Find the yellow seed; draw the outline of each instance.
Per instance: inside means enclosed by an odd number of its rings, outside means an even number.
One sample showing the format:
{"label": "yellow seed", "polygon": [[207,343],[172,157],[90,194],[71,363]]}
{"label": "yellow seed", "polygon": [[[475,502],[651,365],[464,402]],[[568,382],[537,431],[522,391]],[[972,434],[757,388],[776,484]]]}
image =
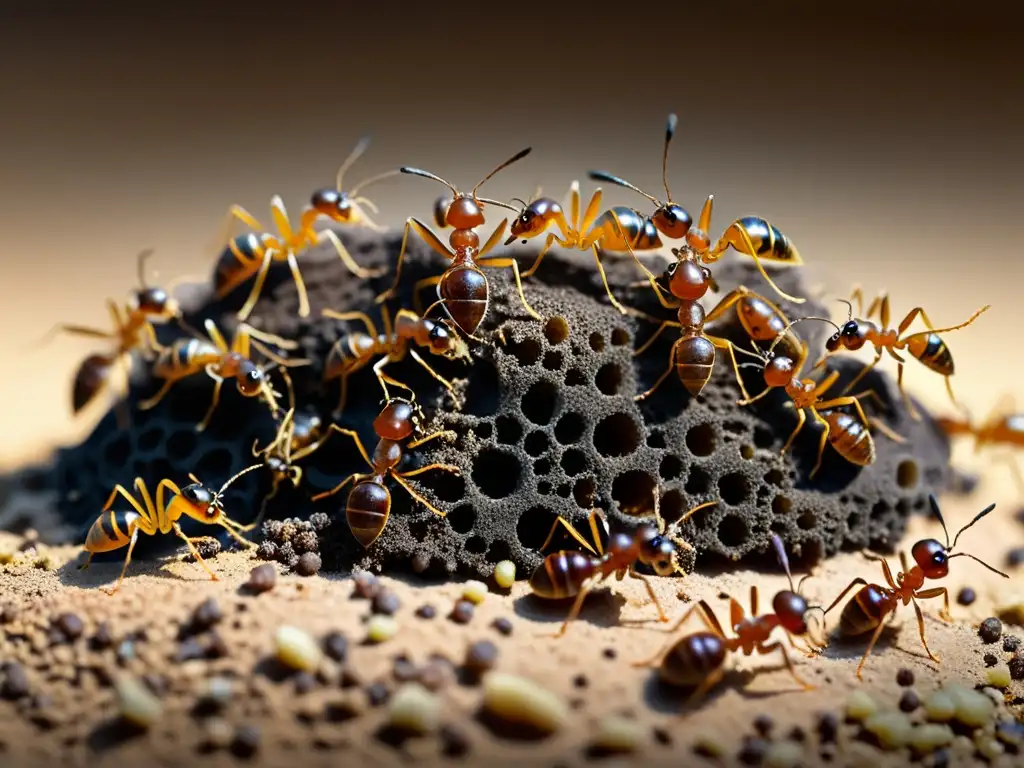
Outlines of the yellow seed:
{"label": "yellow seed", "polygon": [[804,756],[804,748],[802,744],[791,740],[773,742],[767,750],[762,764],[768,768],[793,768],[803,762]]}
{"label": "yellow seed", "polygon": [[516,566],[511,560],[505,560],[500,562],[495,566],[494,573],[494,579],[497,586],[502,589],[507,589],[512,587],[515,581],[516,573]]}
{"label": "yellow seed", "polygon": [[384,642],[394,637],[398,631],[398,623],[393,617],[382,614],[375,614],[369,620],[367,624],[367,639],[373,643],[379,643]]}
{"label": "yellow seed", "polygon": [[389,713],[389,721],[392,726],[419,734],[427,734],[436,730],[440,722],[440,708],[437,697],[419,683],[406,683],[399,688],[392,697]]}
{"label": "yellow seed", "polygon": [[639,746],[642,736],[642,730],[635,720],[615,715],[604,718],[599,724],[594,741],[594,747],[612,752],[626,753],[635,751]]}
{"label": "yellow seed", "polygon": [[858,689],[851,693],[846,702],[846,714],[849,719],[859,721],[863,720],[876,712],[878,708],[876,702],[866,693],[862,690]]}
{"label": "yellow seed", "polygon": [[988,669],[986,673],[986,677],[988,684],[1001,689],[1009,686],[1011,682],[1010,672],[1007,664],[999,664]]}
{"label": "yellow seed", "polygon": [[164,707],[161,702],[143,683],[132,677],[121,677],[116,680],[114,684],[119,703],[119,710],[122,717],[126,720],[142,728],[148,728],[160,718]]}
{"label": "yellow seed", "polygon": [[979,727],[987,723],[994,716],[996,707],[993,701],[986,695],[977,691],[957,685],[947,686],[947,691],[950,695],[956,707],[956,719],[965,725]]}
{"label": "yellow seed", "polygon": [[480,604],[485,600],[488,593],[487,585],[480,581],[476,580],[468,580],[463,586],[463,591],[462,595],[463,599],[467,600],[475,604]]}
{"label": "yellow seed", "polygon": [[951,695],[946,691],[942,689],[938,689],[928,696],[924,703],[924,708],[929,720],[937,722],[947,722],[953,719],[956,714],[956,703]]}
{"label": "yellow seed", "polygon": [[693,749],[696,753],[715,758],[724,756],[728,749],[726,744],[719,740],[714,735],[706,734],[696,738],[693,744]]}
{"label": "yellow seed", "polygon": [[275,635],[275,651],[277,659],[283,664],[293,669],[304,671],[315,671],[318,667],[323,656],[322,650],[316,640],[308,633],[294,626],[284,625],[279,627]]}
{"label": "yellow seed", "polygon": [[945,723],[924,723],[914,728],[909,741],[912,748],[919,754],[926,754],[951,743],[954,737],[953,730]]}
{"label": "yellow seed", "polygon": [[502,672],[491,672],[484,675],[483,682],[484,707],[502,719],[529,726],[541,731],[553,732],[564,726],[568,718],[568,708],[563,700],[553,693],[524,678]]}
{"label": "yellow seed", "polygon": [[905,713],[897,711],[877,712],[866,718],[863,724],[865,729],[874,734],[883,748],[891,750],[898,749],[907,744],[911,737],[913,728],[911,721]]}

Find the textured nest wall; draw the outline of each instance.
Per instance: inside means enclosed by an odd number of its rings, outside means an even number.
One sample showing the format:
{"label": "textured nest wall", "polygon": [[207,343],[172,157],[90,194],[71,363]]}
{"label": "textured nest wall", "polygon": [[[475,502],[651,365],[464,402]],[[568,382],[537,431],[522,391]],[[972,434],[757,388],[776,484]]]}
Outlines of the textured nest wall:
{"label": "textured nest wall", "polygon": [[[656,326],[610,307],[588,253],[552,253],[525,288],[543,323],[526,316],[508,270],[487,270],[493,299],[479,335],[491,339],[499,328],[507,343],[471,344],[473,364],[428,358],[439,374],[457,381],[455,398],[410,360],[387,367],[389,373],[413,386],[432,426],[456,430],[459,439],[451,445],[438,441],[406,455],[404,469],[436,461],[458,464],[463,475],[423,474],[414,483],[449,514],[445,520],[416,505],[392,482],[392,516],[383,535],[366,552],[354,541],[344,521],[345,492],[314,505],[307,499],[365,466],[351,442],[337,434],[303,463],[306,481],[297,491],[285,487],[269,506],[269,518],[307,517],[316,510],[335,516],[320,538],[327,565],[486,575],[498,560],[513,559],[525,575],[542,560],[538,550],[558,514],[580,525],[593,505],[605,509],[612,525],[629,526],[652,511],[654,488],[661,492],[661,512],[670,523],[698,502],[720,501],[681,525],[681,535],[695,546],[700,564],[758,558],[767,550],[769,533],[777,532],[800,560],[813,561],[841,550],[868,546],[886,551],[902,535],[909,513],[925,509],[927,494],[946,487],[949,445],[926,412],[921,423],[910,419],[889,376],[872,372],[865,380],[883,402],[863,401],[868,415],[881,417],[907,440],[900,445],[875,432],[877,462],[863,470],[847,463],[828,446],[820,473],[810,481],[820,433],[810,420],[789,455],[778,454],[797,420],[783,392],[774,392],[754,407],[738,408],[739,388],[722,357],[700,399],[691,399],[674,374],[642,404],[632,400],[663,372],[675,333],[671,330],[639,358],[632,354]],[[209,402],[212,382],[202,375],[181,384],[152,412],[134,410],[131,428],[119,432],[111,412],[82,445],[60,451],[43,484],[57,492],[59,513],[81,539],[115,483],[130,484],[136,474],[153,484],[165,476],[183,482],[190,471],[212,486],[253,462],[251,446],[271,439],[275,427],[264,404],[242,398],[228,385],[210,428],[200,435],[193,429]],[[296,356],[312,357],[314,365],[291,370],[300,407],[329,419],[338,397],[338,383],[321,384],[323,360],[345,325],[319,317],[321,309],[363,310],[380,319],[372,300],[391,278],[360,282],[347,273],[333,252],[320,249],[301,258],[313,311],[308,319],[298,319],[296,291],[285,270],[275,270],[250,321],[257,328],[300,341]],[[370,423],[380,409],[382,392],[368,367],[352,376],[342,425],[357,429],[371,452],[375,440]],[[647,288],[629,288],[640,277],[633,263],[610,257],[605,260],[614,292],[623,302],[668,319]],[[342,238],[360,264],[393,266],[401,237],[344,232]],[[741,283],[776,300],[744,258],[731,254],[712,268],[721,289],[704,300],[708,310],[723,293]],[[226,497],[228,513],[243,521],[253,518],[269,485],[269,472],[245,475]],[[443,271],[444,261],[416,241],[403,270],[403,292],[392,308],[412,306],[411,287],[418,278]],[[234,312],[246,298],[247,285],[221,303],[202,299],[186,319],[197,328],[209,316],[227,333],[235,328]],[[796,326],[810,344],[813,362],[830,327],[818,322]],[[750,345],[733,313],[707,331]],[[789,292],[806,296],[798,270],[779,270],[772,275]],[[805,306],[778,302],[791,318],[828,312],[811,298]],[[856,360],[834,358],[832,364],[844,372],[836,391],[863,366]],[[143,377],[132,386],[132,404],[154,392],[156,384]],[[147,537],[138,554],[177,544]],[[747,371],[750,393],[761,391],[758,371]],[[172,327],[160,330],[164,342],[181,332]],[[192,524],[188,533],[208,536],[212,531]]]}

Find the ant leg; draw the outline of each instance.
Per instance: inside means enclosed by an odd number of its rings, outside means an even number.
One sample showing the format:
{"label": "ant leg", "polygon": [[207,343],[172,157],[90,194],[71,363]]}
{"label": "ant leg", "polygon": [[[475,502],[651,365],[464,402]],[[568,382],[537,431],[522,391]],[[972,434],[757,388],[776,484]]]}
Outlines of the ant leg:
{"label": "ant leg", "polygon": [[385,400],[390,400],[391,396],[386,384],[401,387],[416,396],[411,387],[383,372],[384,367],[391,361],[389,357],[383,357],[371,367],[384,393]]}
{"label": "ant leg", "polygon": [[817,407],[810,409],[813,419],[817,422],[822,425],[823,429],[819,439],[819,444],[816,463],[808,478],[813,478],[820,469],[823,459],[825,448],[827,444],[830,433],[830,426],[827,421],[819,412]]}
{"label": "ant leg", "polygon": [[669,356],[669,365],[650,389],[634,397],[634,401],[638,402],[650,396],[668,377],[672,372],[675,366],[674,360],[676,347],[674,344]]}
{"label": "ant leg", "polygon": [[581,587],[567,617],[564,621],[559,630],[551,636],[556,638],[561,637],[565,634],[568,628],[569,624],[577,618],[582,608],[583,603],[590,592],[603,578],[600,574],[592,577],[585,582]]}
{"label": "ant leg", "polygon": [[724,667],[719,667],[710,673],[705,679],[693,692],[687,699],[685,705],[687,709],[691,709],[699,703],[709,691],[721,681],[725,673]]}
{"label": "ant leg", "polygon": [[285,350],[294,350],[299,348],[298,342],[285,338],[281,336],[257,329],[245,323],[244,328],[245,335],[266,344],[270,344]]}
{"label": "ant leg", "polygon": [[196,427],[196,432],[203,432],[207,428],[215,410],[218,406],[224,379],[215,373],[208,367],[206,372],[214,381],[214,387],[210,405],[205,415]]}
{"label": "ant leg", "polygon": [[737,405],[744,406],[753,404],[769,394],[774,388],[766,386],[758,395],[743,400],[737,401]]}
{"label": "ant leg", "polygon": [[354,473],[330,490],[313,496],[311,497],[311,501],[315,502],[323,498],[326,498],[336,494],[342,490],[349,482],[356,481],[367,476],[359,473]]}
{"label": "ant leg", "polygon": [[911,400],[904,387],[903,380],[904,366],[903,362],[899,362],[897,366],[897,384],[904,404],[912,418],[917,421],[921,421],[921,416]]}
{"label": "ant leg", "polygon": [[438,374],[414,349],[410,349],[409,352],[410,356],[419,364],[437,381],[450,391],[453,391],[453,384],[449,381]]}
{"label": "ant leg", "polygon": [[957,400],[953,391],[951,381],[951,376],[945,376],[945,386],[951,402],[957,410],[963,412],[964,410]]}
{"label": "ant leg", "polygon": [[925,635],[925,629],[923,613],[916,599],[912,601],[916,615],[920,638],[924,648],[930,659],[938,664],[941,660],[932,653],[927,643]]}
{"label": "ant leg", "polygon": [[348,374],[343,374],[340,378],[340,390],[338,406],[331,416],[335,419],[340,418],[345,406],[347,399],[347,388]]}
{"label": "ant leg", "polygon": [[877,366],[883,355],[884,348],[880,347],[876,349],[876,354],[873,360],[862,369],[849,383],[843,390],[842,395],[854,389],[859,382]]}
{"label": "ant leg", "polygon": [[[404,478],[402,474],[392,472],[391,475],[399,485],[401,485],[411,497],[437,516],[444,518],[447,513],[439,509],[432,504],[423,496],[414,489]],[[453,468],[449,465],[434,464],[414,470],[416,474],[429,470],[436,469],[441,469],[457,473],[458,467]]]}
{"label": "ant leg", "polygon": [[[866,559],[880,563],[883,571],[883,575],[890,588],[898,590],[898,586],[894,578],[890,567],[884,557],[868,552],[864,552],[863,555]],[[901,558],[905,558],[905,554],[901,553]],[[904,559],[904,570],[906,570]]]}
{"label": "ant leg", "polygon": [[500,222],[492,233],[484,243],[480,250],[477,253],[475,258],[479,259],[483,257],[499,243],[504,235],[508,219],[506,218]]}
{"label": "ant leg", "polygon": [[179,524],[176,522],[172,524],[172,529],[176,535],[183,539],[187,545],[191,553],[196,560],[207,572],[210,576],[212,581],[219,581],[218,577],[207,564],[190,538],[184,534]]}
{"label": "ant leg", "polygon": [[455,259],[455,253],[446,245],[440,239],[430,228],[414,217],[410,217],[406,222],[401,246],[395,268],[395,274],[392,286],[376,297],[375,302],[379,304],[392,297],[400,285],[401,270],[405,256],[410,229],[415,230],[431,249],[447,259]]}
{"label": "ant leg", "polygon": [[745,403],[752,400],[751,399],[740,374],[739,367],[735,352],[735,347],[732,342],[726,339],[705,334],[705,338],[711,342],[716,348],[728,351],[732,368]]}
{"label": "ant leg", "polygon": [[[678,321],[662,321],[656,331],[638,348],[634,351],[633,356],[639,356],[649,348],[660,336],[666,329],[673,327],[682,327]],[[653,320],[656,318],[649,318]]]}
{"label": "ant leg", "polygon": [[[112,596],[118,592],[121,587],[131,560],[133,551],[138,539],[139,528],[136,528],[131,537],[123,566],[117,582],[113,588],[103,590],[107,595]],[[82,566],[83,570],[91,559],[92,555],[90,552],[89,560]]]}
{"label": "ant leg", "polygon": [[803,427],[806,421],[806,414],[803,408],[797,410],[797,424],[787,441],[780,452],[780,454],[784,454],[789,450],[797,435]]}
{"label": "ant leg", "polygon": [[38,341],[34,343],[26,350],[42,347],[50,343],[55,335],[61,332],[84,337],[100,339],[111,339],[116,337],[115,333],[102,330],[90,327],[68,324],[57,324],[47,331]]}
{"label": "ant leg", "polygon": [[638,579],[643,582],[650,599],[655,605],[658,615],[659,622],[666,622],[670,620],[665,613],[660,601],[649,579],[644,575],[638,572],[632,567],[627,571],[631,577]]}
{"label": "ant leg", "polygon": [[[715,634],[722,635],[721,628],[716,619],[713,623],[708,617],[706,610],[710,610],[706,603],[702,602],[692,606],[672,626],[662,630],[667,634],[675,634],[694,613],[698,614],[706,628]],[[631,666],[639,668],[657,666],[659,660],[663,655],[676,641],[671,639],[664,643],[653,656],[646,659],[631,662]]]}
{"label": "ant leg", "polygon": [[291,367],[301,367],[312,364],[311,360],[305,358],[291,359],[285,358],[279,355],[261,342],[254,338],[251,341],[252,346],[263,355],[278,365],[284,368]]}
{"label": "ant leg", "polygon": [[856,676],[858,680],[862,680],[862,670],[865,664],[880,636],[885,626],[885,625],[881,620],[872,635],[866,650],[856,670]]}
{"label": "ant leg", "polygon": [[823,614],[826,614],[830,611],[853,589],[858,586],[868,585],[868,583],[865,579],[858,577],[850,582],[847,586],[835,599],[829,607],[824,610]]}
{"label": "ant leg", "polygon": [[614,226],[617,231],[613,230],[612,234],[617,234],[624,244],[627,251],[645,275],[655,291],[655,293],[660,295],[661,290],[656,283],[657,278],[643,262],[639,258],[630,241],[627,230],[623,227],[620,219],[614,209],[610,209],[608,213],[611,213]]}
{"label": "ant leg", "polygon": [[177,380],[168,378],[155,395],[148,399],[141,401],[138,405],[139,410],[149,410],[156,406],[168,393]]}
{"label": "ant leg", "polygon": [[[737,223],[731,226],[740,236],[747,252],[743,254],[752,258],[755,266],[763,278],[776,293],[795,304],[801,304],[806,302],[806,298],[800,298],[787,293],[780,288],[772,279],[764,268],[761,260],[757,254],[757,249],[754,245],[746,229]],[[709,263],[718,259],[731,243],[723,235],[702,261]],[[795,265],[801,263],[799,259],[789,263]]]}
{"label": "ant leg", "polygon": [[406,450],[418,448],[426,443],[436,439],[442,438],[449,442],[454,442],[457,438],[457,434],[452,430],[439,430],[407,443]]}
{"label": "ant leg", "polygon": [[759,612],[758,609],[758,590],[756,585],[751,585],[750,594],[750,616],[757,616]]}
{"label": "ant leg", "polygon": [[754,295],[742,285],[726,294],[705,317],[705,323],[712,323],[727,312],[730,308],[742,299]]}
{"label": "ant leg", "polygon": [[527,300],[522,286],[521,275],[519,271],[518,262],[513,258],[493,258],[482,262],[477,262],[478,266],[494,268],[510,268],[512,269],[518,292],[523,305],[531,316],[538,321],[544,319],[532,308]]}
{"label": "ant leg", "polygon": [[952,622],[952,617],[950,611],[950,601],[948,589],[944,587],[939,587],[926,590],[920,591],[915,594],[915,599],[927,599],[942,596],[944,600],[944,604],[939,614],[940,618],[947,623]]}
{"label": "ant leg", "polygon": [[320,312],[322,317],[328,318],[340,321],[358,321],[362,323],[368,335],[375,338],[379,335],[376,325],[370,317],[365,312],[357,311],[351,311],[341,312],[330,309],[324,309]]}
{"label": "ant leg", "polygon": [[358,433],[353,430],[340,427],[333,423],[328,426],[328,431],[336,432],[351,438],[354,442],[362,457],[368,466],[373,467],[373,463]]}
{"label": "ant leg", "polygon": [[766,655],[776,650],[780,652],[787,669],[795,681],[805,690],[814,690],[816,686],[812,685],[801,678],[797,673],[793,663],[785,649],[784,645],[780,641],[776,641],[767,645],[761,644],[756,647],[759,654]]}
{"label": "ant leg", "polygon": [[418,280],[414,285],[413,292],[413,301],[415,313],[421,317],[424,317],[423,306],[421,296],[421,292],[428,287],[439,285],[442,275],[435,275]]}
{"label": "ant leg", "polygon": [[547,537],[541,546],[537,551],[544,551],[550,544],[556,532],[561,525],[574,539],[588,551],[595,556],[598,554],[592,546],[586,540],[582,534],[570,523],[560,516],[557,516]]}
{"label": "ant leg", "polygon": [[550,249],[553,244],[557,241],[562,247],[568,247],[558,236],[556,233],[549,233],[546,238],[544,246],[538,253],[532,265],[521,274],[524,279],[531,277],[536,271],[546,254]]}
{"label": "ant leg", "polygon": [[264,253],[259,268],[258,268],[253,286],[247,299],[237,314],[238,321],[245,321],[249,316],[255,307],[267,277],[273,258],[275,252],[273,248],[267,248]]}
{"label": "ant leg", "polygon": [[587,244],[584,240],[584,246],[581,246],[581,250],[585,249],[591,250],[603,285],[612,305],[623,314],[627,314],[623,306],[615,296],[610,287],[604,267],[601,261],[600,253],[596,242],[592,242],[587,249]]}
{"label": "ant leg", "polygon": [[307,318],[310,312],[310,309],[307,290],[298,265],[297,258],[294,252],[290,252],[287,258],[287,263],[297,290],[298,296],[298,314],[300,318]]}
{"label": "ant leg", "polygon": [[222,517],[221,524],[235,540],[242,544],[246,549],[253,548],[254,544],[240,535],[240,531],[252,530],[256,526],[256,522],[245,526],[239,524]]}
{"label": "ant leg", "polygon": [[365,279],[373,277],[378,277],[386,273],[386,268],[367,269],[358,265],[342,243],[333,230],[327,229],[322,231],[322,237],[330,240],[339,257],[345,266],[352,274],[361,279]]}
{"label": "ant leg", "polygon": [[428,471],[445,471],[457,475],[461,474],[461,468],[455,465],[440,463],[433,463],[416,469],[394,474],[399,474],[404,478],[413,477],[424,473]]}

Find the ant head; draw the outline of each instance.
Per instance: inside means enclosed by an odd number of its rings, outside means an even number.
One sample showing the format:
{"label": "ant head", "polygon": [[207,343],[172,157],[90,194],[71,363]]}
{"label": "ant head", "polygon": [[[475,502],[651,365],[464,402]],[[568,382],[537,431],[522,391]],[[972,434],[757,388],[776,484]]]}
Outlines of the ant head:
{"label": "ant head", "polygon": [[472,196],[463,194],[454,198],[447,208],[445,215],[445,225],[457,229],[472,229],[483,225],[485,221],[482,207],[479,201]]}
{"label": "ant head", "polygon": [[219,496],[196,480],[194,477],[190,476],[195,482],[181,489],[181,496],[188,505],[188,516],[205,523],[212,523],[217,521],[223,512],[223,510]]}
{"label": "ant head", "polygon": [[661,533],[656,526],[649,524],[644,524],[636,531],[636,541],[639,546],[639,553],[638,558],[640,562],[652,568],[658,576],[669,576],[676,572],[677,568],[676,561],[677,549],[671,539]]}
{"label": "ant head", "polygon": [[703,297],[711,286],[711,273],[709,269],[688,258],[683,258],[670,265],[667,271],[668,287],[671,294],[676,298],[688,301],[694,301]]}
{"label": "ant head", "polygon": [[333,188],[324,188],[314,192],[311,198],[311,206],[321,214],[339,223],[346,223],[351,219],[353,208],[348,194]]}
{"label": "ant head", "polygon": [[1005,578],[1009,578],[1008,574],[1002,572],[989,565],[975,556],[965,552],[952,553],[961,534],[991,512],[997,505],[991,504],[980,512],[957,532],[950,543],[949,534],[936,498],[933,494],[929,494],[929,502],[932,513],[939,521],[946,541],[944,545],[933,539],[927,539],[917,542],[912,548],[911,554],[915,562],[922,570],[927,578],[938,579],[945,577],[948,573],[948,561],[955,557],[967,557]]}
{"label": "ant head", "polygon": [[852,303],[844,299],[839,300],[848,306],[848,319],[841,327],[836,326],[836,332],[825,342],[826,350],[831,353],[843,348],[853,351],[861,349],[867,341],[867,327],[854,318],[852,314]]}
{"label": "ant head", "polygon": [[764,368],[764,380],[768,387],[784,387],[791,382],[796,373],[797,367],[795,361],[788,357],[781,355],[776,357],[773,353],[770,358],[766,360]]}
{"label": "ant head", "polygon": [[450,195],[442,195],[435,200],[433,211],[434,219],[435,223],[439,228],[443,228],[447,226],[447,215],[454,198]]}
{"label": "ant head", "polygon": [[469,348],[450,322],[446,320],[429,321],[428,341],[431,352],[449,359],[470,359]]}
{"label": "ant head", "polygon": [[809,575],[804,577],[795,587],[794,585],[789,563],[783,544],[779,536],[773,533],[770,538],[777,556],[785,571],[789,585],[789,589],[779,591],[774,597],[772,603],[773,610],[783,628],[789,633],[799,636],[816,635],[811,639],[817,641],[818,630],[824,627],[809,621],[811,610],[822,610],[816,606],[811,606],[800,592],[800,588]]}
{"label": "ant head", "polygon": [[140,252],[137,256],[137,272],[139,284],[139,288],[134,291],[133,297],[136,308],[150,320],[171,320],[180,316],[180,308],[177,303],[164,288],[150,286],[145,279],[145,263],[154,253],[153,249],[147,249]]}
{"label": "ant head", "polygon": [[239,392],[246,397],[255,397],[263,392],[266,379],[263,371],[256,365],[248,361],[244,361],[236,378],[236,385]]}
{"label": "ant head", "polygon": [[374,431],[379,438],[396,442],[406,439],[419,430],[422,422],[422,412],[420,406],[413,401],[400,398],[392,398],[387,401],[379,414],[374,420],[373,425]]}
{"label": "ant head", "polygon": [[693,222],[690,214],[682,207],[674,203],[665,203],[656,209],[651,218],[652,222],[657,230],[668,238],[675,239],[681,239],[687,237]]}
{"label": "ant head", "polygon": [[510,227],[510,235],[504,243],[508,245],[518,238],[528,239],[544,233],[552,216],[561,213],[561,207],[556,201],[542,197],[528,203],[518,199],[524,205],[513,220]]}

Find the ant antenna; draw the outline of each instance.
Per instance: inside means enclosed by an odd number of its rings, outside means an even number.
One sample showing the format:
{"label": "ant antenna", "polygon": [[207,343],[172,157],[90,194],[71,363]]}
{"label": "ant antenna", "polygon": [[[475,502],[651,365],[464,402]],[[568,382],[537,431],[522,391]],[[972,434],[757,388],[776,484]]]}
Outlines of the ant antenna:
{"label": "ant antenna", "polygon": [[[375,175],[363,180],[350,190],[348,194],[353,197],[357,195],[360,190],[376,182],[392,176],[398,175],[399,171],[392,170]],[[341,191],[339,183],[339,192]]]}
{"label": "ant antenna", "polygon": [[833,326],[838,331],[842,332],[838,325],[828,318],[816,316],[804,316],[791,321],[776,336],[768,350],[769,354],[773,352],[775,347],[783,338],[790,329],[799,322],[814,320],[824,322]]}
{"label": "ant antenna", "polygon": [[230,478],[214,495],[214,503],[216,503],[223,495],[229,486],[239,478],[249,472],[260,468],[264,465],[261,463],[252,465],[240,471]]}
{"label": "ant antenna", "polygon": [[361,138],[345,160],[344,160],[339,169],[336,176],[336,186],[338,193],[342,192],[343,187],[342,182],[345,173],[351,166],[367,149],[372,138],[368,135]]}
{"label": "ant antenna", "polygon": [[837,299],[848,306],[848,317],[847,322],[852,321],[853,317],[852,302],[846,299]]}
{"label": "ant antenna", "polygon": [[663,153],[663,183],[667,197],[666,202],[671,202],[672,198],[667,179],[667,162],[670,144],[674,136],[678,121],[678,116],[674,113],[670,113],[667,120]]}
{"label": "ant antenna", "polygon": [[[996,507],[994,503],[990,505],[977,514],[974,518],[960,529],[954,537],[950,545],[948,530],[934,494],[929,494],[929,503],[933,514],[938,520],[943,529],[947,544],[946,548],[947,552],[952,550],[961,534],[991,512]],[[965,556],[980,564],[989,570],[1008,579],[1009,575],[997,569],[970,553],[961,552],[949,555],[949,558]]]}
{"label": "ant antenna", "polygon": [[499,165],[482,179],[473,189],[471,194],[474,199],[478,199],[476,194],[478,189],[487,181],[500,171],[528,155],[532,151],[532,147],[527,147]]}
{"label": "ant antenna", "polygon": [[494,199],[479,197],[474,198],[480,203],[493,205],[511,210],[518,214],[520,209],[506,203]]}
{"label": "ant antenna", "polygon": [[529,205],[530,204],[526,201],[522,199],[517,197],[512,197],[514,198],[509,198],[513,201],[521,203],[524,209],[528,207]]}
{"label": "ant antenna", "polygon": [[152,248],[148,248],[139,252],[137,256],[137,274],[140,286],[144,289],[149,287],[147,284],[145,277],[145,262],[154,254],[155,250]]}
{"label": "ant antenna", "polygon": [[448,187],[456,198],[461,195],[454,185],[437,175],[424,170],[412,167],[402,166],[398,172],[407,174],[419,176],[437,181]]}
{"label": "ant antenna", "polygon": [[791,592],[799,592],[794,586],[789,563],[782,540],[776,533],[772,533],[770,537],[771,542],[776,552],[778,558],[786,573]]}
{"label": "ant antenna", "polygon": [[588,171],[588,177],[592,180],[606,182],[630,189],[645,197],[659,207],[663,205],[661,201],[633,184],[619,177],[604,171]]}

